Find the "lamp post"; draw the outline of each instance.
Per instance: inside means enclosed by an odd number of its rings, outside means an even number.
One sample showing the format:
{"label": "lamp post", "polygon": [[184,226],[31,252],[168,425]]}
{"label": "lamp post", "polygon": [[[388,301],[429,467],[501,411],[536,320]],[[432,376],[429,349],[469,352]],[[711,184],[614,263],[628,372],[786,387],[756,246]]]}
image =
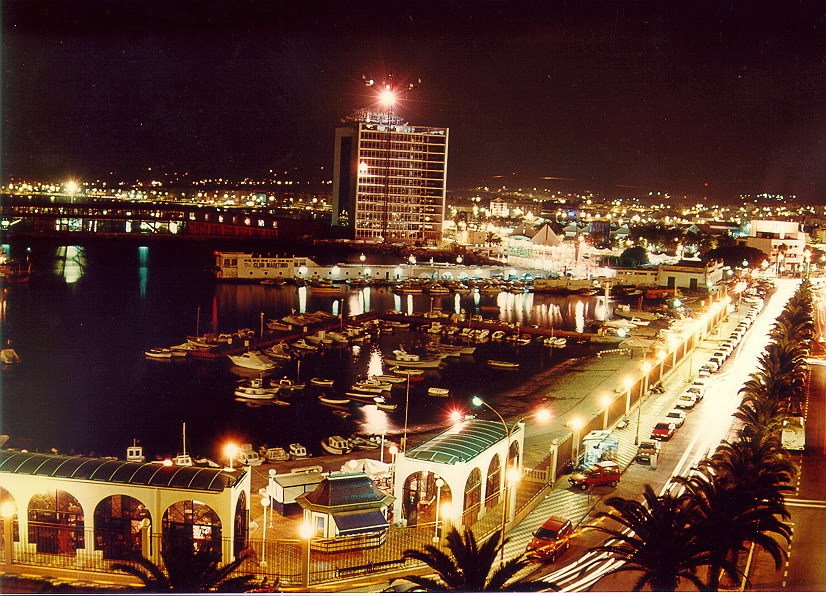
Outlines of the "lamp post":
{"label": "lamp post", "polygon": [[441,489],[444,484],[444,480],[440,477],[437,477],[435,481],[436,487],[437,488],[436,503],[435,519],[433,540],[434,544],[439,542],[439,525],[440,503],[440,499]]}
{"label": "lamp post", "polygon": [[804,261],[806,266],[806,271],[805,276],[807,280],[810,276],[811,258],[812,254],[811,250],[807,249],[803,252],[804,257]]}
{"label": "lamp post", "polygon": [[641,408],[643,399],[647,391],[648,375],[652,365],[646,360],[642,365],[643,376],[640,396],[637,405],[637,419],[635,440],[633,445],[639,445],[641,417]]}
{"label": "lamp post", "polygon": [[573,440],[574,456],[573,461],[575,470],[578,464],[579,454],[580,432],[584,424],[581,418],[575,416],[569,423],[573,431]]}
{"label": "lamp post", "polygon": [[6,568],[10,568],[13,561],[14,533],[13,527],[14,523],[15,504],[11,501],[4,501],[0,506],[0,515],[3,521],[3,535],[4,547],[3,551]]}
{"label": "lamp post", "polygon": [[409,398],[410,392],[410,379],[411,375],[407,374],[406,392],[405,399],[405,413],[403,435],[401,447],[401,452],[406,452],[407,433],[408,427]]}
{"label": "lamp post", "polygon": [[266,559],[266,551],[267,543],[266,539],[267,521],[267,511],[268,507],[271,507],[269,495],[261,498],[260,502],[264,510],[262,525],[263,528],[262,533],[262,547],[260,565],[265,568],[267,564]]}
{"label": "lamp post", "polygon": [[[511,428],[505,421],[498,411],[485,401],[475,395],[472,400],[473,405],[477,407],[485,406],[494,413],[500,420],[506,432],[507,443],[506,444],[505,467],[506,472],[504,476],[503,489],[504,494],[503,501],[503,508],[501,524],[501,530],[502,540],[504,540],[507,521],[507,504],[508,476],[507,472],[511,439]],[[501,564],[504,565],[504,549],[502,549],[501,556]]]}
{"label": "lamp post", "polygon": [[315,533],[312,524],[308,521],[305,520],[299,527],[299,535],[304,541],[302,545],[304,550],[304,555],[302,558],[302,587],[309,587],[310,583],[311,551],[311,541]]}
{"label": "lamp post", "polygon": [[227,470],[234,470],[233,461],[239,449],[238,446],[233,443],[228,443],[224,448],[224,455],[228,458],[229,462]]}
{"label": "lamp post", "polygon": [[610,394],[606,394],[602,396],[600,401],[604,409],[603,414],[603,429],[607,429],[608,425],[609,409],[614,399]]}

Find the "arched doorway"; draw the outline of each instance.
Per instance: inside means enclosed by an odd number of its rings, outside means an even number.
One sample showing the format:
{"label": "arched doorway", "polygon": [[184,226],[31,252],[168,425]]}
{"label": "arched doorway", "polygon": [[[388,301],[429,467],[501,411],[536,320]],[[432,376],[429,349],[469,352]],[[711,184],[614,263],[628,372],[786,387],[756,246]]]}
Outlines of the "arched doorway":
{"label": "arched doorway", "polygon": [[494,507],[498,504],[500,495],[501,479],[501,462],[498,454],[495,454],[492,459],[489,465],[487,476],[485,495],[485,505],[486,509]]}
{"label": "arched doorway", "polygon": [[519,467],[520,459],[520,452],[519,445],[518,441],[513,441],[509,447],[508,464],[507,469],[516,469]]}
{"label": "arched doorway", "polygon": [[77,548],[84,548],[84,517],[82,508],[74,496],[62,490],[58,490],[54,492],[34,495],[31,499],[28,506],[28,525],[29,543],[35,544],[38,552],[67,555],[74,555]]}
{"label": "arched doorway", "polygon": [[220,519],[213,509],[203,503],[192,500],[178,502],[170,506],[164,513],[162,524],[162,549],[175,549],[179,548],[190,549],[196,552],[204,550],[210,550],[220,557],[222,537]]}
{"label": "arched doorway", "polygon": [[471,472],[467,480],[465,489],[462,522],[463,526],[470,527],[477,521],[481,506],[481,488],[482,478],[479,468],[474,468]]}
{"label": "arched doorway", "polygon": [[117,494],[104,499],[95,507],[94,518],[95,549],[102,551],[104,559],[127,560],[142,553],[142,528],[145,520],[152,521],[149,512],[143,503],[133,497]]}
{"label": "arched doorway", "polygon": [[[235,510],[234,527],[234,535],[233,552],[237,558],[241,552],[247,548],[248,542],[248,518],[246,500],[246,494],[242,491],[238,497]],[[268,523],[265,517],[262,523]]]}
{"label": "arched doorway", "polygon": [[423,473],[420,471],[408,476],[405,480],[403,487],[403,495],[402,510],[403,516],[407,521],[407,526],[411,527],[419,524],[418,515],[419,504],[422,499],[423,484],[422,479]]}

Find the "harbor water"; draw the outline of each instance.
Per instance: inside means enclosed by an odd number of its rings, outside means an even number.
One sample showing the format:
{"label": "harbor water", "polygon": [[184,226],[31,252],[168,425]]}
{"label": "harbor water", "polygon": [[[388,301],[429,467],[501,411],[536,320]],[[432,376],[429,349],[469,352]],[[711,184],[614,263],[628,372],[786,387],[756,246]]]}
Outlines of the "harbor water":
{"label": "harbor water", "polygon": [[[445,296],[396,296],[388,287],[353,289],[340,298],[314,296],[311,289],[217,282],[212,275],[212,247],[182,242],[139,247],[103,241],[84,246],[24,245],[5,247],[14,259],[31,259],[33,274],[30,283],[5,287],[0,298],[0,320],[4,342],[9,340],[23,361],[2,371],[2,433],[12,436],[8,445],[38,451],[123,456],[126,448],[138,439],[149,457],[176,455],[180,450],[182,421],[187,423],[187,451],[219,461],[222,447],[227,441],[285,447],[292,442],[301,442],[313,453],[320,453],[319,441],[330,435],[400,433],[405,421],[406,383],[395,386],[389,400],[399,405],[393,412],[353,403],[346,417],[319,403],[315,386],[292,398],[290,406],[251,406],[234,400],[232,391],[241,378],[257,374],[233,367],[228,360],[154,361],[143,356],[146,349],[177,344],[197,331],[231,332],[244,327],[258,330],[262,312],[267,320],[298,312],[322,311],[346,315],[386,311],[425,312],[433,308],[476,315],[483,306],[499,305],[499,318],[508,322],[582,331],[588,320],[606,318],[609,307],[601,297],[559,296],[524,294]],[[411,384],[407,413],[409,429],[446,424],[451,410],[469,411],[469,396],[480,395],[505,408],[508,404],[496,396],[544,368],[573,355],[587,353],[591,347],[574,345],[553,352],[538,345],[484,344],[470,357],[448,359],[446,368],[427,372],[423,381]],[[335,379],[331,394],[342,394],[358,377],[389,372],[381,357],[402,345],[408,349],[428,342],[427,335],[409,330],[382,335],[377,341],[303,357],[299,365],[293,360],[274,375],[307,381],[314,376]],[[484,365],[487,358],[520,361],[519,371],[493,370]],[[451,389],[449,398],[427,397],[426,390],[430,386]]]}

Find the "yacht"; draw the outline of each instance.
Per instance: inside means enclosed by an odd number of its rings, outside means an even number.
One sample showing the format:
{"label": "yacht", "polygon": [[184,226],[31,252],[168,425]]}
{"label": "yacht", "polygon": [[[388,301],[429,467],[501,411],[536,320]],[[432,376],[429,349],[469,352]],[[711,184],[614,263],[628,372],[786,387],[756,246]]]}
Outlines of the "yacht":
{"label": "yacht", "polygon": [[230,360],[237,366],[257,370],[270,370],[276,367],[274,362],[259,352],[246,352],[240,355],[229,355]]}
{"label": "yacht", "polygon": [[433,397],[448,397],[450,393],[449,389],[436,387],[430,387],[427,392],[428,396]]}

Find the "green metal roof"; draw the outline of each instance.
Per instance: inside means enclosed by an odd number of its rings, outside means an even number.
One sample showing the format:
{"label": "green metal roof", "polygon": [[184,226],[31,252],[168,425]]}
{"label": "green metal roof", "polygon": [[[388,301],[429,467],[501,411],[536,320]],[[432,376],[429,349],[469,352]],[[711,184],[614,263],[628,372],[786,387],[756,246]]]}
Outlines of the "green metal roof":
{"label": "green metal roof", "polygon": [[195,466],[165,466],[157,463],[141,463],[107,459],[32,453],[4,450],[0,452],[0,472],[69,479],[78,479],[99,482],[136,485],[215,492],[220,492],[237,484],[246,472],[228,471],[218,468],[210,468]]}
{"label": "green metal roof", "polygon": [[419,446],[411,450],[406,454],[407,458],[440,463],[452,464],[470,461],[495,444],[507,437],[507,433],[503,425],[499,422],[473,419],[445,431]]}

